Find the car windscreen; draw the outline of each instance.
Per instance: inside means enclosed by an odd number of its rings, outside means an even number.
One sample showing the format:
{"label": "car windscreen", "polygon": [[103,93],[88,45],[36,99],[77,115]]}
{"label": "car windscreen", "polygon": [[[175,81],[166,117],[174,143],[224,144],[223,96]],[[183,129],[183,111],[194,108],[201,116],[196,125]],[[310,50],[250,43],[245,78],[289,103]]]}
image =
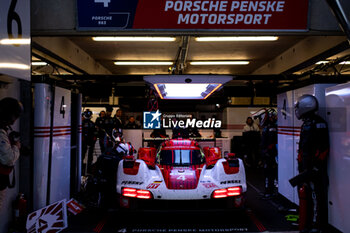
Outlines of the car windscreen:
{"label": "car windscreen", "polygon": [[174,150],[161,150],[159,156],[158,160],[159,164],[164,165],[182,166],[183,165],[195,165],[204,163],[204,158],[201,153],[200,150],[192,150],[180,149],[176,149]]}

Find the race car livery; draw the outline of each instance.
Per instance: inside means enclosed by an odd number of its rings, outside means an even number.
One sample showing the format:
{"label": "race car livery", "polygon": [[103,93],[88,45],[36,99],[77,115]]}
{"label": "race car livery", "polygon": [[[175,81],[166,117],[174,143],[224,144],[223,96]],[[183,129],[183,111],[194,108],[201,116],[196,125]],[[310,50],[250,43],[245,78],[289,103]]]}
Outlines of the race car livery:
{"label": "race car livery", "polygon": [[129,156],[123,159],[119,164],[117,175],[117,192],[121,198],[121,207],[128,207],[130,200],[142,199],[159,200],[198,200],[228,198],[233,199],[234,206],[238,207],[243,204],[243,196],[247,189],[244,165],[241,159],[235,157],[233,153],[228,154],[222,159],[220,148],[216,147],[211,148],[207,147],[201,149],[197,141],[187,139],[172,139],[162,143],[157,152],[155,148],[140,148],[138,154],[138,159],[133,159],[133,156]]}

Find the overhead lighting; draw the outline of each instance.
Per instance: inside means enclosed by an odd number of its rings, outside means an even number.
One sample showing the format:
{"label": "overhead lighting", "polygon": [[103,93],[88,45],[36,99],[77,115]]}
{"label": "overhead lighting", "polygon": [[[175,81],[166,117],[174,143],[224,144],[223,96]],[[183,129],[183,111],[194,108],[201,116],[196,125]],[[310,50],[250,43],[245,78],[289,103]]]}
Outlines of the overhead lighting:
{"label": "overhead lighting", "polygon": [[146,65],[173,65],[173,62],[165,61],[117,61],[113,63],[116,65],[141,65],[139,66]]}
{"label": "overhead lighting", "polygon": [[331,61],[325,61],[327,60],[323,61],[320,61],[316,63],[316,65],[325,64],[329,63]]}
{"label": "overhead lighting", "polygon": [[192,61],[191,60],[190,65],[248,65],[249,63],[249,61]]}
{"label": "overhead lighting", "polygon": [[344,65],[350,65],[350,61],[342,61],[344,62],[340,62],[339,64]]}
{"label": "overhead lighting", "polygon": [[154,87],[157,92],[158,96],[163,99],[178,99],[203,100],[207,98],[221,87],[226,83],[232,80],[233,76],[215,75],[152,75],[150,76],[145,76],[144,79],[145,82],[150,84]]}
{"label": "overhead lighting", "polygon": [[122,36],[118,37],[93,37],[91,38],[95,41],[104,41],[108,42],[108,41],[112,42],[114,41],[119,42],[117,41],[124,42],[171,42],[176,40],[176,38],[174,37],[144,37],[128,36],[130,37],[125,36]]}
{"label": "overhead lighting", "polygon": [[274,41],[278,40],[279,37],[275,36],[225,36],[221,37],[196,37],[195,40],[199,42],[213,42],[230,41]]}
{"label": "overhead lighting", "polygon": [[161,99],[205,99],[208,97],[219,88],[223,84],[209,83],[211,84],[205,83],[188,83],[184,84],[180,83],[157,83],[159,84],[154,84],[154,86],[159,95]]}
{"label": "overhead lighting", "polygon": [[29,45],[31,43],[31,39],[2,39],[1,41],[0,39],[0,44],[3,45]]}
{"label": "overhead lighting", "polygon": [[1,68],[6,69],[14,69],[29,70],[30,68],[31,67],[25,64],[17,63],[0,63],[0,70]]}
{"label": "overhead lighting", "polygon": [[38,61],[34,61],[30,64],[33,66],[45,66],[48,64],[46,62]]}

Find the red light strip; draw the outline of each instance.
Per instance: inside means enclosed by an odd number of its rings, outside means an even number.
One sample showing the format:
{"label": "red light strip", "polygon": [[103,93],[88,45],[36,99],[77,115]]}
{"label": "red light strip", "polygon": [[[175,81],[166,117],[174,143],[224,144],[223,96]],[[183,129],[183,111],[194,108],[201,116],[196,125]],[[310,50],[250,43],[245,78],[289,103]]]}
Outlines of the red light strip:
{"label": "red light strip", "polygon": [[223,189],[219,189],[214,191],[212,197],[215,198],[224,198],[228,197],[237,196],[241,195],[241,187],[229,187],[231,188]]}

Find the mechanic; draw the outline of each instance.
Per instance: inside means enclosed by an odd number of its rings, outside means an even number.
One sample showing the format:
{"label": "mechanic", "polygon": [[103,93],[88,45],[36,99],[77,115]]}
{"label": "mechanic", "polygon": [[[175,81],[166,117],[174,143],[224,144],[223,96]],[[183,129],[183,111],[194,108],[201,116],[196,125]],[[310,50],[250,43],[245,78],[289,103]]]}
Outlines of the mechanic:
{"label": "mechanic", "polygon": [[105,151],[104,144],[104,140],[105,132],[103,128],[104,127],[104,123],[106,115],[106,113],[105,111],[101,111],[99,114],[99,117],[96,119],[95,124],[95,125],[97,129],[98,134],[99,142],[101,153],[102,155]]}
{"label": "mechanic", "polygon": [[[13,170],[15,163],[18,159],[20,155],[21,144],[19,140],[19,133],[12,131],[11,127],[19,117],[23,111],[23,107],[21,103],[17,100],[13,98],[7,97],[0,100],[0,209],[1,209],[5,199],[6,189],[8,187],[13,187],[15,179],[14,175],[12,179],[12,184],[10,184],[10,180],[9,175]],[[15,173],[13,172],[13,176]]]}
{"label": "mechanic", "polygon": [[254,167],[258,165],[259,159],[259,147],[261,135],[260,136],[260,131],[259,127],[255,123],[252,117],[247,117],[246,124],[243,129],[243,133],[242,134],[243,138],[243,142],[245,154],[244,159],[245,164],[249,167],[252,166]]}
{"label": "mechanic", "polygon": [[116,112],[115,117],[114,115],[115,123],[115,128],[122,129],[124,125],[122,119],[121,120],[122,114],[122,110],[119,108]]}
{"label": "mechanic", "polygon": [[140,128],[140,124],[139,126],[135,120],[135,117],[134,116],[130,116],[128,121],[125,125],[125,128],[128,129],[138,129]]}
{"label": "mechanic", "polygon": [[106,109],[106,115],[104,123],[104,128],[106,132],[108,135],[112,135],[112,132],[115,127],[116,127],[116,122],[115,118],[112,118],[113,107],[111,106],[107,106]]}
{"label": "mechanic", "polygon": [[303,95],[298,100],[295,107],[295,114],[298,119],[303,121],[300,137],[298,155],[298,166],[299,174],[307,174],[303,177],[306,177],[300,185],[299,183],[299,196],[300,202],[305,196],[306,208],[301,202],[300,205],[300,213],[299,226],[300,232],[326,232],[326,228],[328,224],[327,192],[328,185],[327,164],[327,160],[329,152],[329,140],[328,127],[326,121],[316,114],[318,107],[318,101],[313,95]]}
{"label": "mechanic", "polygon": [[277,152],[277,112],[273,109],[264,109],[263,111],[259,111],[258,116],[260,125],[263,129],[262,128],[261,143],[261,153],[263,164],[265,180],[265,189],[264,198],[267,199],[271,198],[273,196],[275,189],[275,180],[277,180],[277,165],[276,158],[278,153]]}
{"label": "mechanic", "polygon": [[[95,145],[97,138],[98,134],[97,129],[95,125],[91,120],[93,113],[88,109],[86,109],[82,115],[83,119],[82,120],[82,170],[82,174],[85,174],[86,172],[90,173],[90,168],[92,164],[93,160],[93,156]],[[83,163],[83,162],[86,156],[86,155],[87,150],[88,152],[87,163],[85,167]]]}

